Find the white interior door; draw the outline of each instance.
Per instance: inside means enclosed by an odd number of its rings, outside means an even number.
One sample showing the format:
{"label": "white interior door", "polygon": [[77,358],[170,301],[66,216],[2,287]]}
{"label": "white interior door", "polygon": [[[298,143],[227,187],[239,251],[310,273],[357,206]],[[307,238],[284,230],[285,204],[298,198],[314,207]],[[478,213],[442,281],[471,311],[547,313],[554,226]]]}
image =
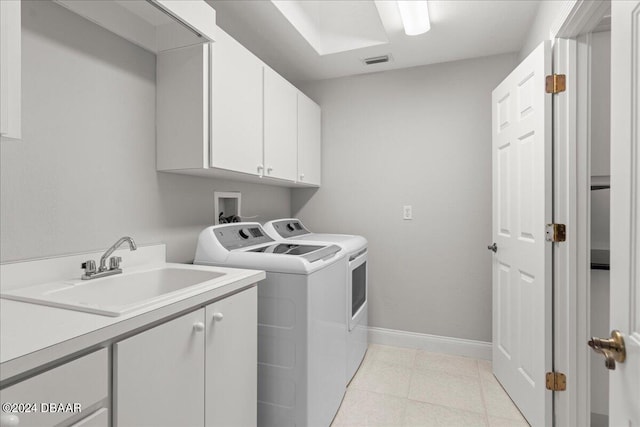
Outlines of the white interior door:
{"label": "white interior door", "polygon": [[621,331],[626,345],[626,360],[610,372],[609,416],[611,426],[640,426],[640,148],[638,140],[640,121],[640,1],[612,1],[612,60],[611,145],[611,313],[610,326]]}
{"label": "white interior door", "polygon": [[549,42],[543,42],[492,92],[493,221],[493,237],[497,247],[493,259],[493,369],[495,375],[524,416],[532,426],[550,426],[552,418],[552,393],[545,388],[545,373],[552,370],[552,328],[551,243],[545,242],[545,224],[550,223],[552,214],[551,95],[545,93],[545,76],[551,73],[551,50]]}

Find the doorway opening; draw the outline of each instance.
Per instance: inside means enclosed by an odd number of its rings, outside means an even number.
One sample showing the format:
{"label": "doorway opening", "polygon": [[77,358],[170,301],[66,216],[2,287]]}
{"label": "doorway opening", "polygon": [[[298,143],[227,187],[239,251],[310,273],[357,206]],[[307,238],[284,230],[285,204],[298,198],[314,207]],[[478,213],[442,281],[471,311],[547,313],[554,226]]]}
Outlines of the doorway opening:
{"label": "doorway opening", "polygon": [[[578,38],[578,43],[585,43],[589,52],[588,70],[589,74],[588,119],[588,138],[590,187],[589,210],[590,235],[588,239],[590,259],[589,290],[589,336],[598,337],[608,337],[610,330],[610,279],[609,275],[610,245],[610,167],[611,71],[611,18],[608,13],[591,32]],[[589,358],[590,392],[590,427],[605,427],[609,425],[609,372],[604,366],[603,357],[592,351]]]}

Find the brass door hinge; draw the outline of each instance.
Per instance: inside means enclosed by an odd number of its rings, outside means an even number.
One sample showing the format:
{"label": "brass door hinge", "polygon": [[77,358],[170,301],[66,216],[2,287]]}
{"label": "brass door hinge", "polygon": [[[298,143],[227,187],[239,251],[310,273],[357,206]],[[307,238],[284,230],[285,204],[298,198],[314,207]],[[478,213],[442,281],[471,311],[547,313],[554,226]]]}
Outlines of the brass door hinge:
{"label": "brass door hinge", "polygon": [[558,372],[546,372],[546,389],[554,391],[566,391],[566,378],[565,374]]}
{"label": "brass door hinge", "polygon": [[545,235],[546,241],[555,242],[566,242],[566,228],[565,224],[558,224],[552,223],[554,224],[547,224],[545,230]]}
{"label": "brass door hinge", "polygon": [[566,91],[566,75],[562,74],[554,74],[546,76],[546,93],[555,94]]}

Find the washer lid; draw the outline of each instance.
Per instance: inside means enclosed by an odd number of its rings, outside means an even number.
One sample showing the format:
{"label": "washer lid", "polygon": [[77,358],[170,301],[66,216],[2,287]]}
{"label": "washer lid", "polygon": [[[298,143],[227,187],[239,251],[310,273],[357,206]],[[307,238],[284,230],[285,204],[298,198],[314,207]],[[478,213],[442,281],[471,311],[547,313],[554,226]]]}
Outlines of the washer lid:
{"label": "washer lid", "polygon": [[335,245],[326,246],[316,245],[306,245],[283,243],[278,243],[276,244],[268,245],[248,250],[246,252],[256,252],[272,254],[295,256],[299,256],[304,258],[311,262],[330,257],[341,250],[341,248]]}

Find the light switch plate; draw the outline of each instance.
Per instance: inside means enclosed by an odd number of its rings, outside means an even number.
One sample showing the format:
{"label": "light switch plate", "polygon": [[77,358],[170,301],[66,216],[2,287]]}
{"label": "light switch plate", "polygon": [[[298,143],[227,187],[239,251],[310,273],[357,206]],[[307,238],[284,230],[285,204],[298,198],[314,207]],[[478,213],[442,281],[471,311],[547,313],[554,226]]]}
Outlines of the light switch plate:
{"label": "light switch plate", "polygon": [[404,205],[403,208],[403,219],[406,220],[412,220],[412,206],[410,205]]}

